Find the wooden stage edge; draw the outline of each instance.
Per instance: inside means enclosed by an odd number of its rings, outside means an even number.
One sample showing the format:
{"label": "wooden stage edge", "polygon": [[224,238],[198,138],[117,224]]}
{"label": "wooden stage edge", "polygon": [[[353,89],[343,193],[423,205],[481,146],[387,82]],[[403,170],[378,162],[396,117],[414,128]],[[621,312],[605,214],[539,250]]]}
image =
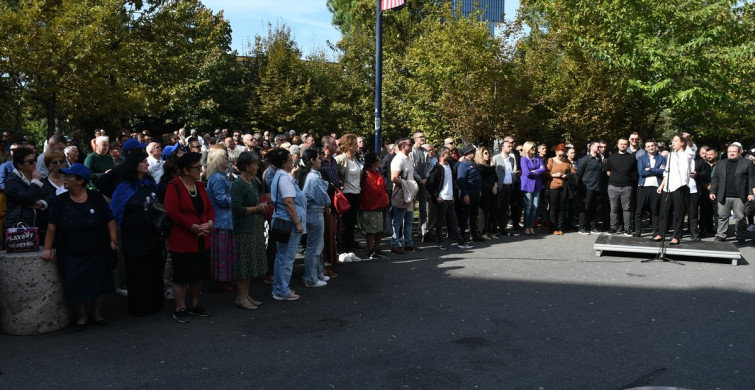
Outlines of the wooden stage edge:
{"label": "wooden stage edge", "polygon": [[[741,254],[737,247],[731,242],[696,241],[688,241],[682,240],[681,244],[672,246],[666,242],[666,255],[691,257],[729,259],[734,266],[738,265],[741,258]],[[613,252],[650,254],[659,254],[661,249],[661,243],[652,241],[645,237],[641,238],[609,235],[604,233],[597,238],[594,245],[596,256],[600,257],[604,251]]]}

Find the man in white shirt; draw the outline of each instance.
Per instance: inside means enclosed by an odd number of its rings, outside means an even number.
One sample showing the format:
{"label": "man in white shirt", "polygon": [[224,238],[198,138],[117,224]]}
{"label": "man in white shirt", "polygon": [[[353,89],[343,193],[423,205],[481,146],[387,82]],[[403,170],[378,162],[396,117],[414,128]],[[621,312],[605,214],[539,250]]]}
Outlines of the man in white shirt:
{"label": "man in white shirt", "polygon": [[496,168],[497,183],[499,190],[499,216],[498,214],[499,231],[494,235],[497,237],[514,235],[506,231],[506,227],[508,223],[508,215],[512,198],[515,188],[519,183],[519,177],[521,173],[516,156],[512,153],[513,149],[513,144],[507,136],[501,146],[501,153],[493,156],[493,163]]}
{"label": "man in white shirt", "polygon": [[[420,248],[415,247],[412,236],[413,214],[413,205],[414,201],[413,197],[408,203],[404,201],[403,181],[414,181],[414,168],[412,160],[408,156],[412,148],[411,143],[408,139],[402,139],[397,142],[397,152],[391,163],[390,169],[391,173],[391,181],[394,185],[392,194],[391,203],[394,208],[394,212],[392,220],[391,252],[399,254],[403,254],[406,251],[420,251]],[[399,234],[403,226],[403,247],[401,245]]]}
{"label": "man in white shirt", "polygon": [[426,188],[430,198],[429,203],[434,212],[436,219],[435,227],[437,247],[441,250],[449,250],[443,244],[443,239],[442,228],[446,226],[449,237],[457,240],[459,249],[471,249],[472,247],[464,240],[459,228],[458,220],[456,216],[454,205],[454,194],[457,186],[455,174],[447,161],[452,158],[450,155],[450,149],[446,147],[442,147],[439,151],[438,164],[436,164],[430,172]]}
{"label": "man in white shirt", "polygon": [[161,158],[162,148],[158,142],[152,142],[147,145],[146,150],[148,154],[147,160],[149,172],[152,177],[158,184],[163,173],[163,162]]}

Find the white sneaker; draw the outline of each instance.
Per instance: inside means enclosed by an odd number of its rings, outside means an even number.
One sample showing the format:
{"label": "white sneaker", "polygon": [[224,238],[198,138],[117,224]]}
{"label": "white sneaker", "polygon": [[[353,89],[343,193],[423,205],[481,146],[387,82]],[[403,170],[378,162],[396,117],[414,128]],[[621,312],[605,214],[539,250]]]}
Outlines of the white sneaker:
{"label": "white sneaker", "polygon": [[327,283],[325,281],[319,280],[314,284],[305,283],[305,286],[308,287],[322,287],[327,285]]}
{"label": "white sneaker", "polygon": [[349,263],[347,262],[352,262],[352,258],[349,255],[349,253],[343,253],[338,256],[340,262]]}
{"label": "white sneaker", "polygon": [[325,275],[319,278],[319,279],[323,281],[327,281],[326,282],[330,280],[330,277]]}
{"label": "white sneaker", "polygon": [[128,295],[128,293],[127,289],[123,289],[120,288],[116,289],[116,293],[117,293],[125,297],[129,296]]}
{"label": "white sneaker", "polygon": [[347,254],[351,259],[351,261],[356,262],[358,262],[362,260],[362,259],[356,256],[355,253],[351,252]]}
{"label": "white sneaker", "polygon": [[747,231],[750,232],[754,232],[755,230],[755,224],[751,224],[747,227]]}

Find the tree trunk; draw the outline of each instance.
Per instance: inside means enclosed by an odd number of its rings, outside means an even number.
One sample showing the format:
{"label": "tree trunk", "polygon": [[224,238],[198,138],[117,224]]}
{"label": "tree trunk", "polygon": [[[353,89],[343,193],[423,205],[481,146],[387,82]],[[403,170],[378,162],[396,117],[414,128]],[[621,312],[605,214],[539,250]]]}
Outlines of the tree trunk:
{"label": "tree trunk", "polygon": [[51,98],[44,102],[46,110],[47,122],[47,138],[51,137],[54,133],[58,131],[58,124],[56,116],[56,95],[52,94]]}

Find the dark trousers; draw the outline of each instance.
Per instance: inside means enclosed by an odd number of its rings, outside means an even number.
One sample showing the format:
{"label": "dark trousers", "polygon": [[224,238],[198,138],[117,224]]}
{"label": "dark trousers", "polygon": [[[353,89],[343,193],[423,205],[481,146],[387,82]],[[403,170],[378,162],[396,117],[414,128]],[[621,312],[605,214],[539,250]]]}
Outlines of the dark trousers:
{"label": "dark trousers", "polygon": [[698,238],[700,234],[699,223],[698,214],[699,216],[698,210],[700,202],[700,193],[699,192],[695,193],[689,193],[689,231],[692,238]]}
{"label": "dark trousers", "polygon": [[683,186],[670,193],[663,192],[661,198],[660,234],[665,236],[668,229],[668,220],[673,216],[672,225],[673,231],[672,238],[679,240],[682,236],[684,219],[689,203],[689,187]]}
{"label": "dark trousers", "polygon": [[498,216],[498,199],[497,194],[492,194],[492,189],[490,190],[483,189],[480,200],[480,210],[482,211],[484,218],[484,226],[481,233],[493,235],[496,231],[496,227]]}
{"label": "dark trousers", "polygon": [[498,224],[500,233],[505,233],[509,218],[509,212],[511,208],[512,195],[514,190],[512,185],[502,185],[499,190],[498,197],[499,201],[498,212]]}
{"label": "dark trousers", "polygon": [[480,201],[480,197],[479,193],[473,193],[469,195],[469,204],[464,204],[463,197],[460,198],[457,204],[457,216],[459,224],[459,229],[464,240],[467,241],[466,230],[469,226],[471,238],[479,240],[480,236],[478,229],[478,218]]}
{"label": "dark trousers", "polygon": [[599,200],[599,191],[589,190],[582,188],[580,192],[579,213],[579,225],[580,229],[588,230],[598,230],[596,215],[596,211]]}
{"label": "dark trousers", "polygon": [[610,219],[610,208],[611,210],[610,200],[608,196],[608,189],[607,185],[601,185],[599,196],[598,204],[600,205],[600,213],[599,215],[602,227],[604,230],[608,230],[611,228]]}
{"label": "dark trousers", "polygon": [[465,242],[459,230],[459,225],[456,214],[453,200],[444,201],[439,204],[436,199],[428,202],[431,202],[431,207],[435,207],[436,217],[435,231],[437,238],[437,244],[441,245],[443,241],[443,236],[442,231],[443,227],[447,227],[448,236],[459,243],[463,243]]}
{"label": "dark trousers", "polygon": [[565,217],[566,205],[566,191],[562,188],[557,188],[555,189],[549,189],[549,194],[550,214],[549,218],[550,222],[549,227],[551,231],[559,230],[559,231],[563,230]]}
{"label": "dark trousers", "polygon": [[657,192],[657,187],[638,187],[637,194],[636,208],[634,225],[637,232],[641,232],[641,221],[643,216],[647,211],[650,215],[652,230],[652,235],[655,236],[659,234],[660,200],[661,196]]}
{"label": "dark trousers", "polygon": [[711,201],[709,197],[709,191],[706,189],[702,189],[698,187],[699,201],[700,212],[699,215],[700,216],[699,221],[700,233],[706,234],[714,234],[716,231],[713,221],[714,213],[713,215],[714,204],[713,206],[714,201]]}
{"label": "dark trousers", "polygon": [[344,193],[351,207],[348,211],[344,213],[342,217],[343,222],[342,231],[341,229],[342,244],[345,250],[349,251],[355,247],[355,227],[357,216],[359,209],[359,194]]}
{"label": "dark trousers", "polygon": [[520,223],[521,223],[522,214],[524,207],[523,194],[518,184],[512,188],[512,192],[510,204],[510,219],[515,230],[521,227]]}

